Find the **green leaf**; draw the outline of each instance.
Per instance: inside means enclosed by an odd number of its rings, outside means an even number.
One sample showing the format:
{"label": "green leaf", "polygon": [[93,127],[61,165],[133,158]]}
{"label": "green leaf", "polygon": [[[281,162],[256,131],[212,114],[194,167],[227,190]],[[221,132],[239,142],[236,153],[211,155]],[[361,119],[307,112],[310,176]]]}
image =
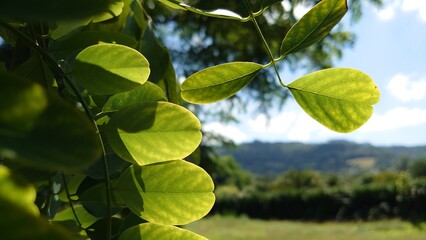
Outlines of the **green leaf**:
{"label": "green leaf", "polygon": [[183,225],[199,219],[205,216],[213,206],[215,199],[213,192],[214,187],[213,182],[209,175],[201,168],[191,163],[181,160],[173,161],[143,166],[142,167],[132,166],[121,175],[116,186],[116,190],[130,210],[142,218],[151,222],[160,224]]}
{"label": "green leaf", "polygon": [[[106,191],[105,184],[101,183],[90,187],[86,189],[79,193],[79,200],[87,211],[94,216],[99,217],[107,217],[108,212],[107,209]],[[111,215],[118,213],[122,208],[115,206],[111,208]]]}
{"label": "green leaf", "polygon": [[61,23],[58,27],[51,32],[50,37],[55,40],[59,39],[59,38],[63,37],[71,32],[76,29],[87,25],[91,22],[92,19],[91,18],[88,18],[84,19],[72,20]]}
{"label": "green leaf", "polygon": [[[77,215],[82,227],[85,228],[89,227],[91,225],[96,222],[99,218],[92,215],[81,205],[74,205],[74,210],[76,215]],[[74,213],[70,207],[68,207],[62,211],[57,214],[56,215],[53,220],[53,222],[59,222],[72,221],[76,221],[74,214]]]}
{"label": "green leaf", "polygon": [[127,46],[131,48],[136,47],[137,43],[135,39],[126,34],[118,32],[93,31],[85,31],[83,32],[78,32],[76,33],[61,39],[57,41],[53,41],[51,45],[49,50],[54,51],[72,51],[81,50],[90,46],[99,44],[100,43],[113,43]]}
{"label": "green leaf", "polygon": [[73,170],[82,169],[99,159],[102,153],[98,136],[94,127],[84,114],[55,94],[46,92],[42,87],[37,84],[28,82],[27,80],[15,75],[0,73],[0,95],[2,99],[0,103],[0,154],[32,167],[56,170]]}
{"label": "green leaf", "polygon": [[145,223],[130,228],[123,232],[119,239],[120,240],[131,240],[154,239],[175,239],[196,240],[208,240],[202,236],[181,228],[176,227],[151,223]]}
{"label": "green leaf", "polygon": [[121,0],[110,0],[110,3],[107,10],[101,13],[96,14],[93,18],[92,21],[94,23],[102,22],[119,16],[122,12],[124,6],[124,2]]}
{"label": "green leaf", "polygon": [[145,30],[145,33],[141,41],[140,48],[140,52],[148,59],[152,73],[149,77],[149,81],[154,83],[158,85],[166,94],[170,102],[178,103],[178,90],[176,76],[169,54],[168,50],[163,46],[155,35],[152,28],[148,26]]}
{"label": "green leaf", "polygon": [[167,98],[161,88],[154,84],[150,82],[146,82],[145,84],[130,91],[116,94],[110,97],[103,107],[102,112],[114,112],[119,110],[125,107],[135,103],[144,102],[167,101]]}
{"label": "green leaf", "polygon": [[130,90],[146,82],[150,73],[149,64],[143,55],[131,48],[122,45],[108,44],[102,44],[89,47],[84,50],[77,55],[73,73],[77,82],[92,93],[96,95],[109,95]]}
{"label": "green leaf", "polygon": [[34,203],[36,196],[36,191],[33,185],[32,185],[23,178],[19,176],[14,174],[7,168],[1,165],[0,166],[0,199],[6,199],[14,204],[34,216],[39,216],[39,211],[37,207]]}
{"label": "green leaf", "polygon": [[0,198],[0,210],[2,217],[0,217],[0,235],[2,239],[25,240],[29,239],[34,240],[71,240],[75,239],[70,232],[69,232],[63,227],[53,224],[42,217],[37,217],[30,213],[14,202]]}
{"label": "green leaf", "polygon": [[326,36],[331,30],[343,17],[347,11],[347,4],[346,0],[322,0],[307,13],[289,30],[284,39],[281,46],[281,52],[283,56],[298,51],[311,45],[317,42]]}
{"label": "green leaf", "polygon": [[344,133],[353,131],[363,125],[369,119],[373,112],[372,106],[378,102],[380,97],[380,93],[377,87],[369,76],[355,69],[341,68],[333,68],[315,72],[302,77],[289,84],[288,87],[298,103],[306,113],[323,125],[335,131]]}
{"label": "green leaf", "polygon": [[12,1],[2,1],[2,5],[0,9],[0,17],[9,17],[15,19],[19,19],[31,21],[38,20],[60,20],[79,19],[88,17],[107,11],[111,3],[116,2],[116,0],[45,0],[41,1],[27,0],[16,0]]}
{"label": "green leaf", "polygon": [[133,104],[120,110],[113,115],[107,125],[106,131],[106,135],[113,150],[123,159],[140,165],[144,165],[159,162],[184,158],[190,154],[197,148],[201,141],[200,122],[191,112],[181,106],[165,102],[144,102]]}
{"label": "green leaf", "polygon": [[182,92],[181,95],[183,99],[191,103],[202,104],[215,102],[229,97],[233,95],[252,81],[252,80],[261,69],[263,69],[263,66],[259,64],[250,62],[234,62],[215,66],[205,69],[194,74],[189,77],[182,83],[181,88]]}

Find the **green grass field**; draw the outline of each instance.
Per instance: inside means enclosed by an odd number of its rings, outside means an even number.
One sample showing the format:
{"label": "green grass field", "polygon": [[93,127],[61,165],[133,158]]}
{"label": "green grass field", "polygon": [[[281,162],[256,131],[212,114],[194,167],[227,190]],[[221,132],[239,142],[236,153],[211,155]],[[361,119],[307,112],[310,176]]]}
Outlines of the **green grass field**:
{"label": "green grass field", "polygon": [[211,240],[260,240],[264,239],[269,240],[362,240],[426,240],[426,224],[416,225],[398,220],[391,220],[372,222],[351,222],[339,223],[335,222],[319,223],[303,222],[281,221],[269,221],[255,220],[242,217],[241,218],[233,217],[213,216],[201,220],[188,225],[185,228],[202,235]]}

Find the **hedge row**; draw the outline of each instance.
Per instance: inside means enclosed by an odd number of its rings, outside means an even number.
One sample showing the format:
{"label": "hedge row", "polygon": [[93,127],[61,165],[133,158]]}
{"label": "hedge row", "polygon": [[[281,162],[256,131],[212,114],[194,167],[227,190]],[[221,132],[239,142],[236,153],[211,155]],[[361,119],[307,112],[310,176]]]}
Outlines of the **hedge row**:
{"label": "hedge row", "polygon": [[415,221],[422,220],[426,220],[426,181],[416,181],[407,186],[402,187],[395,184],[368,184],[355,187],[349,190],[336,188],[332,189],[309,189],[305,190],[291,189],[266,193],[257,191],[247,192],[243,194],[236,192],[233,194],[217,194],[217,201],[211,213],[245,215],[253,218],[272,219],[311,220],[319,221],[332,220],[367,220],[398,217]]}

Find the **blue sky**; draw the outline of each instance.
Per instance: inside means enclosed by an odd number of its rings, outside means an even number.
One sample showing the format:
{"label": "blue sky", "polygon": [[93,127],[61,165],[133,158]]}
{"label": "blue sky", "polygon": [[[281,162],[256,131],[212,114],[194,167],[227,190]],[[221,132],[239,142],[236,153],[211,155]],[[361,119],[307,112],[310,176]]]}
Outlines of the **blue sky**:
{"label": "blue sky", "polygon": [[[343,59],[335,63],[337,67],[350,67],[358,69],[370,75],[381,91],[381,101],[374,106],[375,112],[369,121],[359,129],[349,134],[339,134],[327,129],[313,120],[297,106],[294,100],[288,100],[283,110],[279,112],[275,112],[269,120],[263,115],[250,114],[242,116],[239,124],[224,124],[216,122],[206,124],[203,129],[218,132],[239,143],[252,141],[256,139],[270,142],[279,141],[322,142],[335,139],[341,139],[363,143],[386,146],[393,145],[403,145],[407,146],[426,145],[426,0],[393,0],[387,1],[383,9],[375,9],[365,3],[362,20],[354,25],[346,25],[358,36],[354,48],[345,50]],[[300,76],[296,74],[292,76],[286,75],[286,79],[295,79]],[[301,8],[297,9],[301,14],[308,9]],[[344,22],[349,22],[349,16],[345,16]]]}

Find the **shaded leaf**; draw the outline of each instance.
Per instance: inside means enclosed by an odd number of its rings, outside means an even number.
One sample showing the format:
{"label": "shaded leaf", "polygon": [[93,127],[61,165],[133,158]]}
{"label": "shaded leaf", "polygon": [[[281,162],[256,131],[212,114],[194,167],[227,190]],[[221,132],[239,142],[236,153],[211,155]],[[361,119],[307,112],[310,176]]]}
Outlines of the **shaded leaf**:
{"label": "shaded leaf", "polygon": [[116,94],[110,97],[103,107],[102,112],[112,112],[117,111],[125,107],[135,103],[144,102],[167,101],[167,98],[161,88],[154,84],[150,82],[146,82],[145,84],[130,91]]}
{"label": "shaded leaf", "polygon": [[[78,220],[80,221],[81,225],[81,227],[86,228],[95,223],[99,218],[100,217],[96,217],[91,214],[81,205],[74,205],[75,214],[78,216]],[[76,222],[75,216],[71,208],[67,208],[62,211],[56,214],[56,215],[53,220],[53,222],[55,222],[60,223],[58,222],[74,221]]]}
{"label": "shaded leaf", "polygon": [[40,86],[15,75],[0,73],[0,94],[3,98],[0,102],[0,153],[7,157],[17,160],[26,165],[38,168],[62,170],[73,170],[85,168],[101,156],[100,142],[94,127],[84,114],[55,94],[47,92]]}
{"label": "shaded leaf", "polygon": [[148,26],[143,33],[145,33],[141,41],[140,47],[140,51],[148,60],[153,73],[149,76],[149,80],[159,86],[165,92],[167,96],[169,101],[173,103],[178,103],[178,90],[176,76],[171,60],[168,50],[163,46],[155,35],[152,28]]}
{"label": "shaded leaf", "polygon": [[288,87],[298,103],[303,109],[307,113],[313,118],[325,126],[335,131],[344,133],[353,131],[363,125],[369,119],[373,112],[372,106],[378,102],[380,97],[380,93],[377,87],[369,76],[355,69],[341,68],[333,68],[315,72],[302,77],[289,84]]}
{"label": "shaded leaf", "polygon": [[213,191],[214,187],[213,182],[209,175],[201,168],[191,163],[181,160],[173,161],[143,166],[142,167],[132,166],[121,175],[115,188],[116,192],[130,209],[137,215],[150,222],[162,224],[181,225],[186,224],[204,217],[210,210],[214,204],[215,198]]}
{"label": "shaded leaf", "polygon": [[83,19],[73,20],[61,23],[61,24],[51,32],[50,37],[55,40],[59,39],[59,38],[63,37],[71,32],[76,29],[87,25],[91,22],[92,19],[90,18],[85,18],[87,19]]}
{"label": "shaded leaf", "polygon": [[96,23],[108,20],[119,16],[122,12],[124,6],[124,2],[121,0],[110,0],[110,3],[107,10],[103,12],[97,14],[93,17],[92,22],[95,23]]}
{"label": "shaded leaf", "polygon": [[2,5],[0,9],[0,16],[32,21],[33,20],[60,20],[79,19],[89,17],[107,11],[112,3],[118,0],[45,0],[41,2],[32,0],[15,0],[13,1],[2,1]]}
{"label": "shaded leaf", "polygon": [[311,45],[317,42],[326,36],[331,30],[343,17],[347,11],[347,4],[346,0],[322,0],[307,13],[289,30],[284,39],[281,46],[281,52],[283,56],[298,51]]}
{"label": "shaded leaf", "polygon": [[133,48],[137,46],[136,40],[128,35],[118,32],[93,31],[84,31],[82,32],[78,32],[57,41],[53,41],[50,47],[50,51],[70,51],[81,50],[90,46],[99,44],[100,43],[113,43],[127,46]]}
{"label": "shaded leaf", "polygon": [[107,125],[106,131],[106,135],[112,148],[121,158],[130,162],[142,165],[183,158],[190,154],[197,148],[201,141],[200,122],[191,112],[181,106],[165,102],[145,102],[133,104],[120,110],[113,115]]}
{"label": "shaded leaf", "polygon": [[150,73],[149,64],[143,55],[131,48],[122,45],[110,44],[99,44],[101,45],[90,46],[78,54],[75,61],[73,74],[77,82],[92,93],[96,95],[109,95],[130,90],[146,82]]}
{"label": "shaded leaf", "polygon": [[259,64],[250,62],[232,62],[211,67],[200,71],[188,77],[181,85],[181,95],[183,99],[191,103],[202,104],[215,102],[229,97],[233,95],[252,81],[252,79],[256,76],[257,72],[261,70],[263,66]]}
{"label": "shaded leaf", "polygon": [[119,239],[120,240],[131,240],[154,239],[175,239],[196,240],[207,240],[206,238],[197,234],[184,229],[173,226],[169,226],[151,223],[145,223],[130,228],[123,232]]}
{"label": "shaded leaf", "polygon": [[[79,197],[79,200],[87,211],[91,214],[96,217],[101,217],[99,218],[107,217],[108,213],[107,209],[106,191],[105,184],[101,183],[90,187],[78,193]],[[122,209],[116,206],[111,208],[111,216],[117,213]]]}

